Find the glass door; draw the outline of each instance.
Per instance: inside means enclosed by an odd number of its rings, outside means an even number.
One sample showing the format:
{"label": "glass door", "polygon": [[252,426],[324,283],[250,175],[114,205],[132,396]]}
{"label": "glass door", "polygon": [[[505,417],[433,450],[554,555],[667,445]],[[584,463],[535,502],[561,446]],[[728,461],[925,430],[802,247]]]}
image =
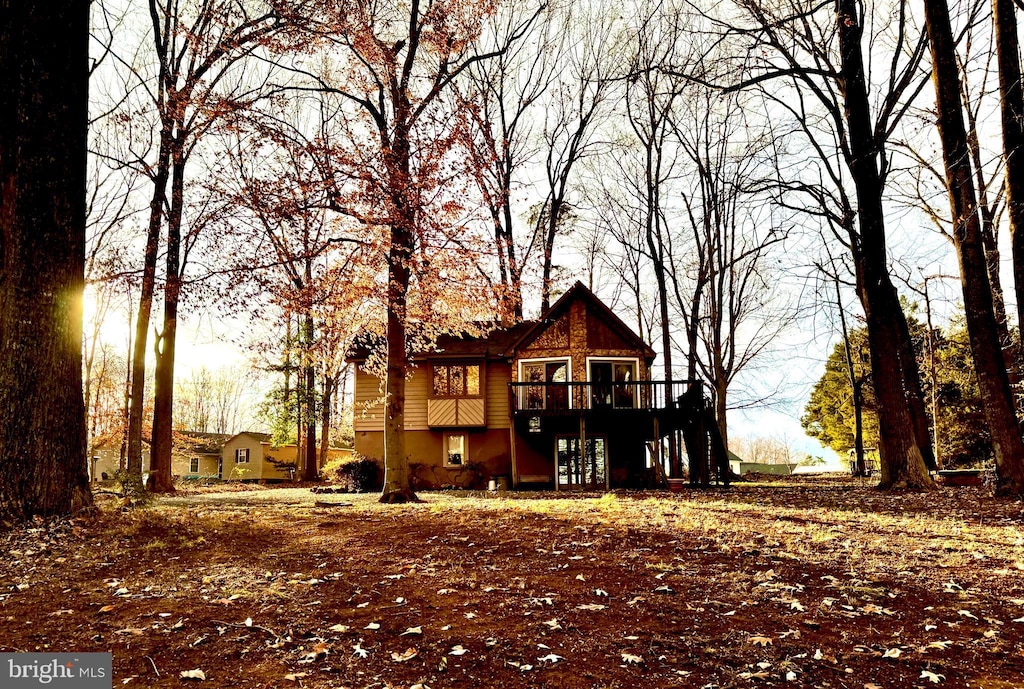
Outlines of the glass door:
{"label": "glass door", "polygon": [[587,437],[585,456],[581,458],[579,450],[580,444],[578,436],[561,436],[556,439],[556,456],[558,488],[563,489],[594,489],[606,487],[606,470],[607,466],[606,441],[605,437]]}
{"label": "glass door", "polygon": [[563,385],[569,381],[569,369],[567,359],[558,361],[532,362],[522,364],[522,374],[523,382],[532,383],[526,389],[525,409],[568,409],[568,385]]}

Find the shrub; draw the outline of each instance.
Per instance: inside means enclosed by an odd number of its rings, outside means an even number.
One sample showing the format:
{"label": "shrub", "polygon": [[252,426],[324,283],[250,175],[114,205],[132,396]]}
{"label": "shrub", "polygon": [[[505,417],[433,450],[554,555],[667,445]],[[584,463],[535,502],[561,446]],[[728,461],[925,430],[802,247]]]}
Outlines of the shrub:
{"label": "shrub", "polygon": [[353,459],[341,463],[335,467],[330,468],[334,470],[328,475],[331,480],[340,484],[347,490],[351,492],[369,492],[380,490],[382,486],[380,467],[374,459],[357,455]]}

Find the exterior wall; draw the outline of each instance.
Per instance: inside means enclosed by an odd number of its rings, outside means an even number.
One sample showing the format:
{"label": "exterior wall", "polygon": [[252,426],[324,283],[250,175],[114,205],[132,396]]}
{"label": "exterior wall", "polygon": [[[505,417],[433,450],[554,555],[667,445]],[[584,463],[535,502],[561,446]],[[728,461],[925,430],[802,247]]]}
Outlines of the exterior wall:
{"label": "exterior wall", "polygon": [[[295,444],[272,446],[268,443],[262,443],[264,466],[264,478],[273,479],[289,479],[290,475],[288,471],[279,468],[270,461],[272,459],[281,462],[296,463],[297,448]],[[328,462],[338,460],[344,461],[353,458],[353,448],[329,448],[326,462],[319,458],[319,446],[317,447],[319,464],[321,469]]]}
{"label": "exterior wall", "polygon": [[486,365],[485,395],[487,428],[492,429],[508,429],[511,423],[510,416],[509,394],[508,383],[512,381],[512,364],[508,362],[493,361]]}
{"label": "exterior wall", "polygon": [[361,363],[356,366],[354,393],[354,412],[353,427],[358,437],[359,431],[383,431],[384,409],[380,402],[383,396],[383,384],[381,380],[365,372]]}
{"label": "exterior wall", "polygon": [[[446,486],[470,487],[474,479],[473,472],[464,467],[445,467],[443,445],[444,431],[406,431],[406,447],[417,488],[434,488]],[[467,463],[480,464],[480,474],[477,478],[485,483],[492,476],[511,476],[511,465],[510,438],[508,429],[456,429],[467,435]],[[383,432],[356,432],[356,452],[383,464]]]}
{"label": "exterior wall", "polygon": [[[228,480],[257,480],[265,478],[285,478],[289,475],[285,472],[280,472],[272,464],[264,463],[263,443],[256,437],[245,434],[240,434],[227,441],[221,450],[221,456],[223,460],[223,479]],[[236,464],[236,449],[247,448],[249,452],[249,459],[247,463]]]}
{"label": "exterior wall", "polygon": [[[220,454],[202,454],[194,453],[190,454],[174,451],[172,455],[172,477],[196,476],[215,477],[218,475],[218,462],[220,458]],[[190,472],[191,464],[191,460],[194,456],[199,458],[199,472]]]}
{"label": "exterior wall", "polygon": [[[115,472],[120,468],[120,446],[101,446],[93,449],[89,462],[90,480],[95,481],[101,481],[105,472],[107,480],[113,480]],[[144,445],[142,455],[143,466],[142,470],[144,474],[150,470],[150,452],[148,446]]]}
{"label": "exterior wall", "polygon": [[428,429],[427,418],[427,400],[430,396],[432,388],[430,365],[415,365],[410,367],[411,373],[406,382],[405,427],[407,431],[419,431]]}

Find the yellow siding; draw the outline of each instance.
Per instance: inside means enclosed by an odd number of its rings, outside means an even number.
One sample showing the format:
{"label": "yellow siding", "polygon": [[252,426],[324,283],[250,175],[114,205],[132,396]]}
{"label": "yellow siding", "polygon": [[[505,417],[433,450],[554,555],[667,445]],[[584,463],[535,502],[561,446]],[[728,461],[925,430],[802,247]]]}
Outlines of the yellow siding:
{"label": "yellow siding", "polygon": [[[241,434],[230,439],[224,446],[221,453],[223,460],[223,479],[228,480],[257,480],[263,478],[277,478],[276,470],[271,476],[264,476],[263,457],[263,447],[258,439],[245,434]],[[236,450],[242,448],[249,448],[249,461],[236,464]],[[272,469],[272,465],[267,465]]]}
{"label": "yellow siding", "polygon": [[379,403],[383,395],[382,383],[379,379],[364,372],[361,367],[357,367],[355,381],[354,404],[354,431],[383,431],[383,406]]}
{"label": "yellow siding", "polygon": [[491,363],[487,365],[486,382],[486,417],[487,427],[493,429],[508,429],[510,424],[509,415],[509,396],[508,384],[511,380],[511,365],[507,363]]}
{"label": "yellow siding", "polygon": [[417,366],[412,368],[412,374],[406,382],[405,419],[405,429],[411,431],[428,429],[427,416],[428,416],[427,401],[431,392],[430,370]]}

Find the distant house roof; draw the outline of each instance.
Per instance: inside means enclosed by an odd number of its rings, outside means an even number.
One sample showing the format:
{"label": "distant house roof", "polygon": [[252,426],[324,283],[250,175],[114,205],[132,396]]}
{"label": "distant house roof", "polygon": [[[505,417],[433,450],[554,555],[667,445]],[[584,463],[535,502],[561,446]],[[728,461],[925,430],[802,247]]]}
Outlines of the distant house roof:
{"label": "distant house roof", "polygon": [[175,431],[174,444],[178,450],[203,454],[217,454],[223,446],[232,436],[231,434],[209,433],[186,430]]}
{"label": "distant house roof", "polygon": [[253,438],[262,443],[267,443],[271,442],[272,436],[271,434],[258,432],[247,431],[243,431],[229,437],[228,440],[230,440],[240,436],[248,436]]}

